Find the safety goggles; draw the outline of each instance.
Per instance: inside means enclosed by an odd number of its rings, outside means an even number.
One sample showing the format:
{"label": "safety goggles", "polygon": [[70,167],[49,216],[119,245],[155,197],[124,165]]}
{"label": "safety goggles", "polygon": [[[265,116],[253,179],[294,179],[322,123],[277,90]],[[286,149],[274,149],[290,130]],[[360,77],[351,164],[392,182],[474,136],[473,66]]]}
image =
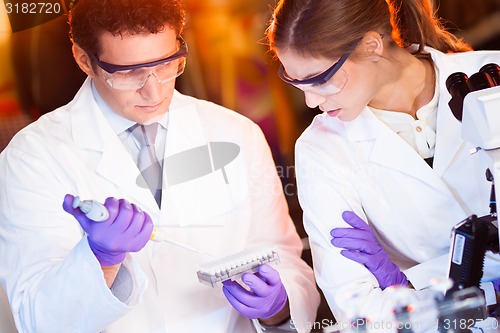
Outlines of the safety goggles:
{"label": "safety goggles", "polygon": [[178,37],[180,48],[175,54],[159,60],[140,64],[128,65],[117,65],[108,63],[101,60],[95,55],[90,55],[98,66],[104,71],[103,78],[112,88],[120,90],[134,90],[141,89],[145,84],[148,78],[152,75],[162,84],[170,81],[178,77],[184,72],[188,50],[186,42],[180,37]]}
{"label": "safety goggles", "polygon": [[284,69],[283,65],[281,65],[278,72],[278,76],[285,82],[294,86],[303,91],[309,91],[325,95],[331,95],[339,93],[343,88],[348,79],[348,75],[341,67],[350,55],[350,52],[341,57],[340,59],[329,68],[323,72],[313,77],[302,80],[296,80],[288,77]]}

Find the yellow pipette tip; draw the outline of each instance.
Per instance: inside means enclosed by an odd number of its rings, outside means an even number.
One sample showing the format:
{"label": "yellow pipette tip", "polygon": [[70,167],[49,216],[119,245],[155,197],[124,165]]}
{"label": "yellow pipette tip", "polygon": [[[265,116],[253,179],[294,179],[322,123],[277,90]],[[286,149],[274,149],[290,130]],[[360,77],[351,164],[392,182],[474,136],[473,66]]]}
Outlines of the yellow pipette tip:
{"label": "yellow pipette tip", "polygon": [[155,227],[152,232],[151,237],[150,235],[150,240],[153,240],[157,234],[157,230],[156,227]]}

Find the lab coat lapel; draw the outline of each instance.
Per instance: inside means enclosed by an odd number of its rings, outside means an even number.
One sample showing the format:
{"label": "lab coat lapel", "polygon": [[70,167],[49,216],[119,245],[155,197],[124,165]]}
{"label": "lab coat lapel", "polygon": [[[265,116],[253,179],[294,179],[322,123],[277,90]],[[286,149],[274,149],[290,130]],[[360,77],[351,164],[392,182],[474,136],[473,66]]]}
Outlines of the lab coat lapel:
{"label": "lab coat lapel", "polygon": [[98,166],[96,172],[112,182],[127,193],[130,197],[132,202],[137,204],[144,210],[150,212],[159,213],[159,208],[149,188],[137,185],[138,181],[145,184],[145,180],[138,180],[138,177],[142,177],[140,171],[127,152],[124,148],[122,144],[116,136],[109,138],[108,143],[103,146],[102,157]]}
{"label": "lab coat lapel", "polygon": [[[170,202],[162,201],[162,208],[164,204],[173,205],[172,210],[176,214],[167,219],[162,214],[162,221],[168,221],[167,223],[181,226],[194,225],[209,221],[213,217],[221,214],[231,209],[234,204],[233,200],[238,195],[232,195],[230,188],[234,189],[234,185],[225,183],[221,171],[212,172],[174,185],[168,184],[173,175],[166,174],[167,166],[170,157],[192,152],[192,148],[206,147],[210,143],[195,105],[190,100],[176,92],[175,93],[170,109],[164,164],[164,184],[165,188],[163,200],[169,197]],[[230,172],[242,170],[238,167],[242,159],[241,156],[225,167]],[[195,157],[186,164],[186,169],[193,163],[197,163],[199,158]],[[232,173],[235,185],[239,177],[236,173]],[[220,130],[223,130],[223,124],[220,124]]]}
{"label": "lab coat lapel", "polygon": [[[448,167],[453,161],[460,149],[465,144],[461,137],[461,124],[454,116],[448,105],[451,98],[450,94],[441,89],[441,93],[439,97],[439,110],[437,116],[437,128],[439,129],[436,133],[436,141],[434,165],[433,166],[437,174],[441,176],[445,173]],[[446,86],[446,80],[450,74],[465,70],[453,62],[448,59],[443,59],[446,55],[435,52],[431,52],[433,60],[439,69],[437,73],[440,87]]]}
{"label": "lab coat lapel", "polygon": [[90,80],[87,80],[75,99],[75,104],[72,109],[72,132],[76,145],[84,149],[96,151],[95,160],[89,161],[89,168],[95,168],[96,173],[114,184],[122,191],[130,196],[130,201],[149,211],[158,213],[159,209],[149,189],[138,186],[136,182],[140,172],[136,165],[118,138],[109,125],[94,99],[91,88]]}
{"label": "lab coat lapel", "polygon": [[442,181],[420,156],[401,138],[392,130],[375,116],[367,107],[358,118],[351,122],[345,124],[345,126],[349,140],[361,144],[373,145],[369,151],[369,160],[383,167],[392,169],[405,174],[413,178],[418,181],[423,182],[443,193],[450,194],[449,190]]}

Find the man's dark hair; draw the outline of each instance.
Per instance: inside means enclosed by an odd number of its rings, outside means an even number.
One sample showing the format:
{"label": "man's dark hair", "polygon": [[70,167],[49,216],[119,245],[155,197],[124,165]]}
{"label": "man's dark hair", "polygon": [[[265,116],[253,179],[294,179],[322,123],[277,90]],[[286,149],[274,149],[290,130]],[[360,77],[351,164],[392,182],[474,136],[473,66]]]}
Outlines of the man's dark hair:
{"label": "man's dark hair", "polygon": [[69,14],[70,36],[72,42],[77,44],[88,53],[98,55],[102,52],[102,47],[99,43],[99,39],[102,33],[107,31],[115,36],[128,34],[130,35],[146,33],[157,33],[161,32],[166,28],[171,28],[175,30],[178,37],[182,33],[185,22],[185,10],[180,0],[78,0],[71,9]]}

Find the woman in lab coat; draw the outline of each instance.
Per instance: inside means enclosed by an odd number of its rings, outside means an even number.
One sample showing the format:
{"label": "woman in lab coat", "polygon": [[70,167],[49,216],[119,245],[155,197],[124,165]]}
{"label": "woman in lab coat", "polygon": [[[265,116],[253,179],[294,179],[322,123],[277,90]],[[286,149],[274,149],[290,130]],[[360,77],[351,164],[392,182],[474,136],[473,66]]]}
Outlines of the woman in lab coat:
{"label": "woman in lab coat", "polygon": [[[472,145],[461,138],[461,124],[453,115],[448,105],[450,97],[445,83],[449,75],[459,71],[471,75],[488,63],[500,63],[500,52],[468,52],[470,47],[443,30],[434,18],[431,2],[427,0],[337,0],[280,0],[267,31],[268,43],[281,62],[280,78],[304,91],[307,106],[322,110],[296,143],[296,165],[300,202],[304,212],[304,223],[311,245],[316,278],[337,320],[343,322],[350,320],[353,316],[368,317],[376,321],[387,317],[392,309],[394,290],[384,288],[393,285],[413,287],[418,290],[429,286],[431,278],[446,278],[452,227],[473,213],[480,216],[489,214],[489,200],[491,185],[486,179],[487,160],[479,154],[471,155],[469,151]],[[498,256],[486,263],[484,280],[500,277]],[[491,283],[484,285],[488,304],[494,303],[494,292]],[[423,292],[411,292],[416,297],[423,297]]]}
{"label": "woman in lab coat", "polygon": [[[44,116],[17,134],[0,156],[0,279],[7,294],[19,332],[117,332],[121,333],[154,332],[255,332],[254,324],[241,308],[235,309],[225,296],[220,285],[212,288],[198,281],[197,272],[200,265],[253,247],[272,245],[279,256],[280,264],[271,266],[277,271],[286,292],[285,305],[278,309],[290,309],[291,324],[301,332],[309,332],[319,302],[312,271],[301,258],[302,243],[291,220],[269,148],[259,127],[243,116],[217,105],[181,94],[174,89],[175,76],[167,81],[169,63],[163,59],[181,50],[178,42],[184,20],[178,2],[161,0],[111,2],[80,0],[74,9],[71,23],[75,43],[73,49],[76,61],[89,76],[71,103]],[[136,205],[133,214],[148,213],[156,227],[174,242],[144,242],[144,248],[127,250],[113,284],[109,288],[106,279],[109,265],[104,264],[90,232],[85,233],[73,215],[82,217],[63,200],[67,193],[105,203],[109,197],[123,199]],[[163,144],[155,144],[164,165],[164,184],[160,208],[149,188],[142,185],[142,177],[132,153],[136,147],[128,128],[138,122],[137,118],[146,123],[158,121],[166,138]],[[96,38],[90,45],[100,48],[96,54],[112,63],[136,65],[140,70],[132,74],[145,80],[130,80],[128,75],[120,74],[108,82],[109,75],[92,60],[87,48],[91,35]],[[119,33],[93,29],[96,17],[104,24],[115,19],[124,25],[110,23],[112,29],[120,26]],[[186,158],[180,170],[169,172],[180,156]],[[134,89],[114,89],[119,82],[139,86]],[[172,60],[176,74],[183,58]],[[219,149],[221,143],[233,147],[229,152]],[[82,17],[91,20],[92,24],[82,24]],[[126,30],[130,26],[147,31]],[[123,241],[118,246],[127,247],[129,242]],[[203,153],[193,157],[193,150]],[[110,225],[108,221],[95,227]],[[164,61],[157,67],[150,64]],[[185,171],[183,180],[178,174]],[[277,286],[278,281],[267,281]]]}

